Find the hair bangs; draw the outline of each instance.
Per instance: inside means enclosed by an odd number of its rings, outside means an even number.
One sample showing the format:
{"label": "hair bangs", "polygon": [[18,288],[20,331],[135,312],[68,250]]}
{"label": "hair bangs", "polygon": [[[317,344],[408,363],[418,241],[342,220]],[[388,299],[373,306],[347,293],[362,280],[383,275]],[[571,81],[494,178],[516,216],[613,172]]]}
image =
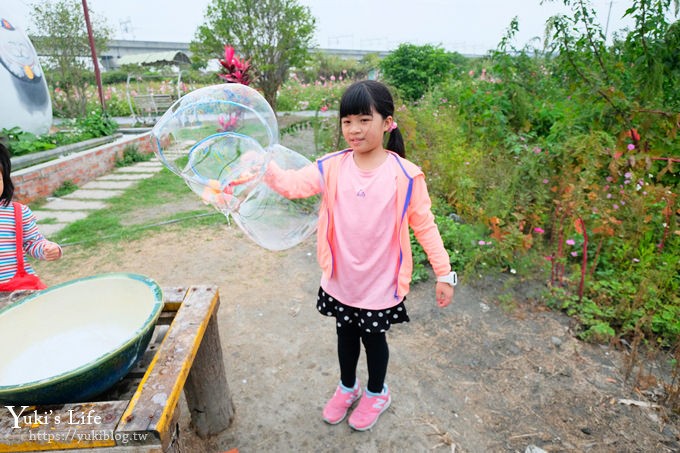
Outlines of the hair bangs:
{"label": "hair bangs", "polygon": [[339,114],[341,118],[351,115],[371,115],[375,107],[375,102],[370,92],[367,87],[361,84],[355,84],[349,87],[342,97],[340,104]]}

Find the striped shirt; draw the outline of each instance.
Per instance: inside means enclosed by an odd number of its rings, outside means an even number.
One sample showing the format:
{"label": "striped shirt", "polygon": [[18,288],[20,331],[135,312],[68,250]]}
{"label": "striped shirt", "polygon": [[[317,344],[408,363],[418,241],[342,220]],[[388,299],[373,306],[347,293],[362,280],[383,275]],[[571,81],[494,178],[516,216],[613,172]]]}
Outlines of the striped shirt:
{"label": "striped shirt", "polygon": [[[16,237],[14,213],[12,202],[7,206],[0,205],[0,282],[5,282],[11,279],[15,275],[17,270],[16,247]],[[29,207],[19,204],[22,211],[23,241],[24,261],[24,266],[27,273],[31,274],[35,274],[35,272],[27,261],[26,256],[29,255],[34,258],[39,259],[44,259],[43,247],[50,242],[38,231],[35,217]]]}

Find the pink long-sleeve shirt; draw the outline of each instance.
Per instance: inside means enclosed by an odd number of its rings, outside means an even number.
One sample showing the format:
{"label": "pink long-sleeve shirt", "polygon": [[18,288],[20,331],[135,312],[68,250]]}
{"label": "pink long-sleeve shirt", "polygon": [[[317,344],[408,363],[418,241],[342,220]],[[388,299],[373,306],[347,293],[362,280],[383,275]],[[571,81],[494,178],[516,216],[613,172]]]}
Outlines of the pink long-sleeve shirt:
{"label": "pink long-sleeve shirt", "polygon": [[[392,275],[394,279],[394,299],[401,300],[409,291],[413,267],[412,253],[410,245],[409,228],[413,229],[415,236],[425,251],[436,275],[441,276],[447,275],[451,270],[448,254],[444,246],[431,211],[431,203],[422,171],[414,164],[407,160],[399,157],[396,153],[389,152],[385,168],[392,172],[396,187],[395,215],[392,217],[397,249]],[[303,198],[322,193],[317,232],[317,258],[322,270],[322,282],[331,280],[339,265],[338,238],[337,203],[340,180],[340,173],[345,159],[352,159],[352,150],[348,149],[323,156],[313,164],[298,170],[283,170],[275,164],[270,164],[265,175],[265,181],[271,188],[287,198]]]}

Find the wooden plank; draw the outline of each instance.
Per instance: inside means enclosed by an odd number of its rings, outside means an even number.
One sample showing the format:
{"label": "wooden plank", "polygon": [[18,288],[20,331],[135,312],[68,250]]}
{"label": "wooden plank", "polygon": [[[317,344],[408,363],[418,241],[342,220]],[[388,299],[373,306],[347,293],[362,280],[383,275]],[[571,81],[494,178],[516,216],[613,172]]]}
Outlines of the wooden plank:
{"label": "wooden plank", "polygon": [[116,435],[115,429],[127,405],[127,401],[108,401],[104,402],[43,406],[4,406],[5,411],[0,418],[0,452],[50,451],[64,449],[78,449],[115,446],[122,437]]}
{"label": "wooden plank", "polygon": [[[172,452],[165,450],[159,445],[149,445],[144,447],[137,445],[122,445],[120,446],[88,449],[86,453],[172,453]],[[56,450],[51,453],[68,453],[74,450]]]}
{"label": "wooden plank", "polygon": [[176,312],[181,305],[187,293],[187,287],[163,287],[162,290],[164,305],[164,311]]}
{"label": "wooden plank", "polygon": [[122,418],[117,430],[122,433],[153,432],[160,438],[163,446],[168,446],[172,436],[171,423],[183,388],[210,319],[216,311],[219,299],[218,291],[215,287],[205,286],[191,286],[189,290],[156,356],[155,356]]}

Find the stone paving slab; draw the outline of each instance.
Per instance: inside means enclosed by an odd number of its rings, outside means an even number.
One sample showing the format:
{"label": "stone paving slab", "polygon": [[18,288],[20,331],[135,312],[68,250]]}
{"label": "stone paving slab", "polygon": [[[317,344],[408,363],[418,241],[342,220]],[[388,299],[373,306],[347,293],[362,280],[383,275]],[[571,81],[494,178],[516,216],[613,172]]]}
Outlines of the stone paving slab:
{"label": "stone paving slab", "polygon": [[[163,164],[159,161],[155,160],[157,161],[140,162],[132,166],[132,167],[137,168],[159,168],[159,169],[163,167]],[[121,167],[124,168],[126,167]]]}
{"label": "stone paving slab", "polygon": [[124,173],[151,173],[153,174],[160,170],[162,167],[155,168],[141,167],[122,167],[114,171],[115,174]]}
{"label": "stone paving slab", "polygon": [[87,183],[82,186],[81,189],[85,189],[116,190],[121,190],[129,188],[137,184],[137,181],[132,180],[122,181],[115,181],[107,180],[105,181],[95,180]]}
{"label": "stone paving slab", "polygon": [[155,173],[117,173],[115,174],[110,174],[97,178],[96,181],[138,181],[152,177]]}
{"label": "stone paving slab", "polygon": [[[33,212],[38,222],[48,219],[55,219],[59,223],[67,223],[72,222],[86,218],[89,214],[88,212],[78,211],[54,211],[34,210]],[[40,227],[41,231],[43,226],[41,223]]]}
{"label": "stone paving slab", "polygon": [[79,189],[72,193],[61,197],[64,199],[75,199],[98,200],[104,200],[124,194],[124,190],[101,190]]}
{"label": "stone paving slab", "polygon": [[80,200],[66,200],[58,198],[50,201],[40,208],[44,210],[53,210],[57,211],[61,210],[72,211],[81,211],[83,210],[88,211],[102,209],[106,206],[106,203],[102,201]]}
{"label": "stone paving slab", "polygon": [[49,239],[52,236],[67,226],[67,223],[56,223],[54,224],[43,224],[39,225],[39,229],[42,234]]}

